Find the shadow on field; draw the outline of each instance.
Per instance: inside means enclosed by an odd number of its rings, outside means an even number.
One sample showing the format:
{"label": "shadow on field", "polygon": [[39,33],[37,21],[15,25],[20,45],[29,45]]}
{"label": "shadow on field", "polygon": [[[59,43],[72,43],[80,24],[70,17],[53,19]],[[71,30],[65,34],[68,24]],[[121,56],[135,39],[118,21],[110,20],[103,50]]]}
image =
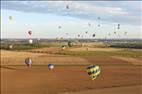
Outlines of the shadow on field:
{"label": "shadow on field", "polygon": [[0,68],[8,69],[12,70],[16,70],[18,69],[10,67],[4,66],[0,66]]}

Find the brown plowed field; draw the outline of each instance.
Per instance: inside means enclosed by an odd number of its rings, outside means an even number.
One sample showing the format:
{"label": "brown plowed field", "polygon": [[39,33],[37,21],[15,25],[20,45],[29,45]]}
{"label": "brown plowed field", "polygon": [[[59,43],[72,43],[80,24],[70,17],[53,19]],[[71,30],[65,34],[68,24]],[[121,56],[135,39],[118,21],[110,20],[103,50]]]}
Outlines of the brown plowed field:
{"label": "brown plowed field", "polygon": [[[11,55],[11,52],[8,52],[11,56],[4,55],[4,52],[2,57],[3,61],[1,61],[2,66],[1,67],[1,94],[89,94],[141,94],[142,77],[142,73],[141,66],[118,58],[106,57],[93,56],[77,57],[69,56],[51,55],[39,54],[20,52],[16,52]],[[101,66],[101,73],[97,78],[97,79],[93,81],[91,80],[86,72],[86,65],[91,63],[93,63]],[[39,58],[41,62],[35,62],[34,63],[32,67],[33,68],[27,68],[24,64],[22,60],[26,57],[26,54],[30,55],[31,57],[35,59],[35,61]],[[52,62],[56,64],[54,70],[50,71],[47,67],[48,62],[49,63]],[[15,57],[17,53],[19,56]],[[41,64],[43,66],[38,66]],[[23,55],[21,54],[25,54],[25,56]],[[140,88],[135,88],[138,87]],[[73,93],[76,92],[78,93]]]}

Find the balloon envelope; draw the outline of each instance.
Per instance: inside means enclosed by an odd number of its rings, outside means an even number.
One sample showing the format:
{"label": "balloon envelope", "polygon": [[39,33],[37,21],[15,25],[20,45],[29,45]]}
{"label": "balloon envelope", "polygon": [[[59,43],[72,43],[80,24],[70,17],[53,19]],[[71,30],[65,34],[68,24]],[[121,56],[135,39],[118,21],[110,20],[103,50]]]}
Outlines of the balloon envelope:
{"label": "balloon envelope", "polygon": [[100,17],[97,18],[100,20]]}
{"label": "balloon envelope", "polygon": [[89,28],[91,25],[89,22],[88,24]]}
{"label": "balloon envelope", "polygon": [[119,23],[117,29],[120,29],[120,25]]}
{"label": "balloon envelope", "polygon": [[126,32],[123,34],[127,35],[127,32]]}
{"label": "balloon envelope", "polygon": [[31,35],[32,35],[32,31],[28,31],[28,34]]}
{"label": "balloon envelope", "polygon": [[31,66],[32,64],[32,59],[31,58],[27,58],[25,59],[25,63],[27,66]]}
{"label": "balloon envelope", "polygon": [[61,29],[61,26],[58,26],[59,29]]}
{"label": "balloon envelope", "polygon": [[69,5],[66,5],[66,9],[69,9]]}
{"label": "balloon envelope", "polygon": [[97,65],[91,65],[86,68],[87,70],[88,75],[90,76],[92,80],[95,80],[100,73],[101,71],[100,67]]}
{"label": "balloon envelope", "polygon": [[33,40],[31,38],[29,41],[29,44],[32,44],[33,42]]}
{"label": "balloon envelope", "polygon": [[12,20],[12,16],[9,16],[9,20]]}
{"label": "balloon envelope", "polygon": [[80,37],[80,35],[77,36]]}
{"label": "balloon envelope", "polygon": [[12,49],[13,47],[13,45],[9,45],[9,49]]}
{"label": "balloon envelope", "polygon": [[95,34],[93,34],[93,37],[95,37]]}
{"label": "balloon envelope", "polygon": [[54,65],[52,64],[48,64],[48,67],[51,71],[54,67]]}

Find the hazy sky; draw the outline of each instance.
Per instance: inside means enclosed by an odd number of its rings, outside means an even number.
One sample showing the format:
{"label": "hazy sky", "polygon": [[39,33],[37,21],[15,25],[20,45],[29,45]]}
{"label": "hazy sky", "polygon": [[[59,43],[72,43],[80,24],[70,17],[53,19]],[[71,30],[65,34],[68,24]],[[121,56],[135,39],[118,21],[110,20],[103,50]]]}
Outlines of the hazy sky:
{"label": "hazy sky", "polygon": [[[142,23],[141,25],[142,17],[142,13],[141,15],[142,9],[142,2],[140,1],[1,1],[1,37],[4,38],[29,38],[29,36],[27,32],[30,30],[33,32],[31,37],[34,38],[54,38],[58,37],[71,38],[77,38],[79,33],[80,37],[82,34],[84,38],[91,38],[94,33],[96,34],[96,38],[106,38],[104,37],[111,38],[141,38],[142,36]],[[116,29],[118,24],[120,24],[120,29]],[[12,20],[9,19],[9,16],[12,16]],[[69,9],[65,7],[68,5]],[[100,27],[98,27],[98,24],[100,24]],[[59,29],[58,26],[62,26]],[[84,32],[88,32],[87,34]],[[100,17],[100,19],[97,18]],[[89,22],[90,26],[88,24]],[[116,32],[116,34],[113,33]],[[124,33],[127,32],[127,34]]]}

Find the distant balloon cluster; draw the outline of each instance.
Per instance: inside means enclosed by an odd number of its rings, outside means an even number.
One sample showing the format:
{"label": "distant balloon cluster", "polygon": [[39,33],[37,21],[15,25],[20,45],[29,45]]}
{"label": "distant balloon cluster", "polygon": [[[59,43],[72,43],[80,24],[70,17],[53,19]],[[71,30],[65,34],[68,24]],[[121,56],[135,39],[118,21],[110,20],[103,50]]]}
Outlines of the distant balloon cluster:
{"label": "distant balloon cluster", "polygon": [[[102,27],[101,22],[100,24],[101,18],[102,17],[98,16],[97,19],[98,22],[97,27]],[[71,6],[69,3],[65,5],[65,9],[68,10],[72,9],[71,8],[70,6]],[[113,34],[110,33],[110,31],[107,35],[106,33],[106,37],[108,34],[109,38],[111,35],[118,35],[117,34],[116,30],[115,32],[114,30]],[[85,35],[81,34],[78,34],[74,36],[77,36],[77,38],[84,38],[84,36]],[[115,29],[119,30],[121,27],[121,26],[120,23],[117,24],[117,28]],[[61,31],[62,30],[62,26],[60,24],[58,27],[58,31]],[[32,34],[32,31],[30,30],[29,29],[28,33],[30,36],[31,38]],[[90,33],[88,29],[85,33],[86,35],[85,36],[88,35],[90,35]],[[92,38],[95,38],[96,36],[96,32],[95,32],[92,34]],[[55,39],[60,40],[64,39],[64,37],[63,37],[59,37]],[[13,18],[10,14],[9,19],[11,22],[13,19]],[[92,26],[92,24],[90,23],[88,23],[88,27],[91,28]],[[31,40],[33,39],[29,39],[29,42],[31,45],[32,41]],[[71,36],[69,33],[65,33],[65,35]],[[125,37],[128,33],[126,32],[124,32]]]}
{"label": "distant balloon cluster", "polygon": [[[101,71],[99,66],[95,65],[92,65],[87,67],[87,71],[92,80],[96,79],[97,77],[100,73],[100,71]],[[115,26],[117,26],[116,31],[114,31],[113,34],[109,32],[108,35],[110,38],[111,34],[113,35],[117,35],[118,34],[117,30],[120,30],[121,28],[121,24],[119,23]],[[32,35],[33,34],[32,30],[28,30],[27,33],[29,37],[29,44],[33,44]],[[86,30],[85,33],[81,34],[74,35],[77,37],[75,38],[85,38],[83,37],[90,34],[89,30]],[[25,60],[25,64],[29,67],[33,66],[32,65],[32,59],[30,58],[26,58]],[[98,28],[102,28],[102,26],[100,22],[101,21],[101,17],[97,17],[98,24],[97,25]],[[53,70],[54,69],[54,65],[52,64],[48,64],[48,66],[49,70]],[[59,32],[60,31],[64,28],[61,28],[64,26],[58,25],[57,27]],[[56,37],[56,39],[57,41],[62,40],[65,38],[63,37],[59,36],[61,37]],[[88,24],[87,28],[92,28],[93,25],[89,22],[88,22],[87,26]],[[96,37],[96,32],[92,32],[94,33],[91,33],[91,37],[94,38]],[[13,17],[11,16],[8,17],[8,18],[11,23],[13,21]],[[65,7],[67,10],[70,10],[70,7],[68,3]],[[72,44],[69,40],[68,45],[70,47],[72,47]],[[9,45],[9,49],[13,49],[13,45]],[[68,36],[71,34],[68,32],[66,32],[65,35]],[[64,46],[63,46],[61,47],[63,51],[66,47]],[[126,36],[128,33],[126,32],[122,33]],[[119,36],[120,38],[120,35]]]}

